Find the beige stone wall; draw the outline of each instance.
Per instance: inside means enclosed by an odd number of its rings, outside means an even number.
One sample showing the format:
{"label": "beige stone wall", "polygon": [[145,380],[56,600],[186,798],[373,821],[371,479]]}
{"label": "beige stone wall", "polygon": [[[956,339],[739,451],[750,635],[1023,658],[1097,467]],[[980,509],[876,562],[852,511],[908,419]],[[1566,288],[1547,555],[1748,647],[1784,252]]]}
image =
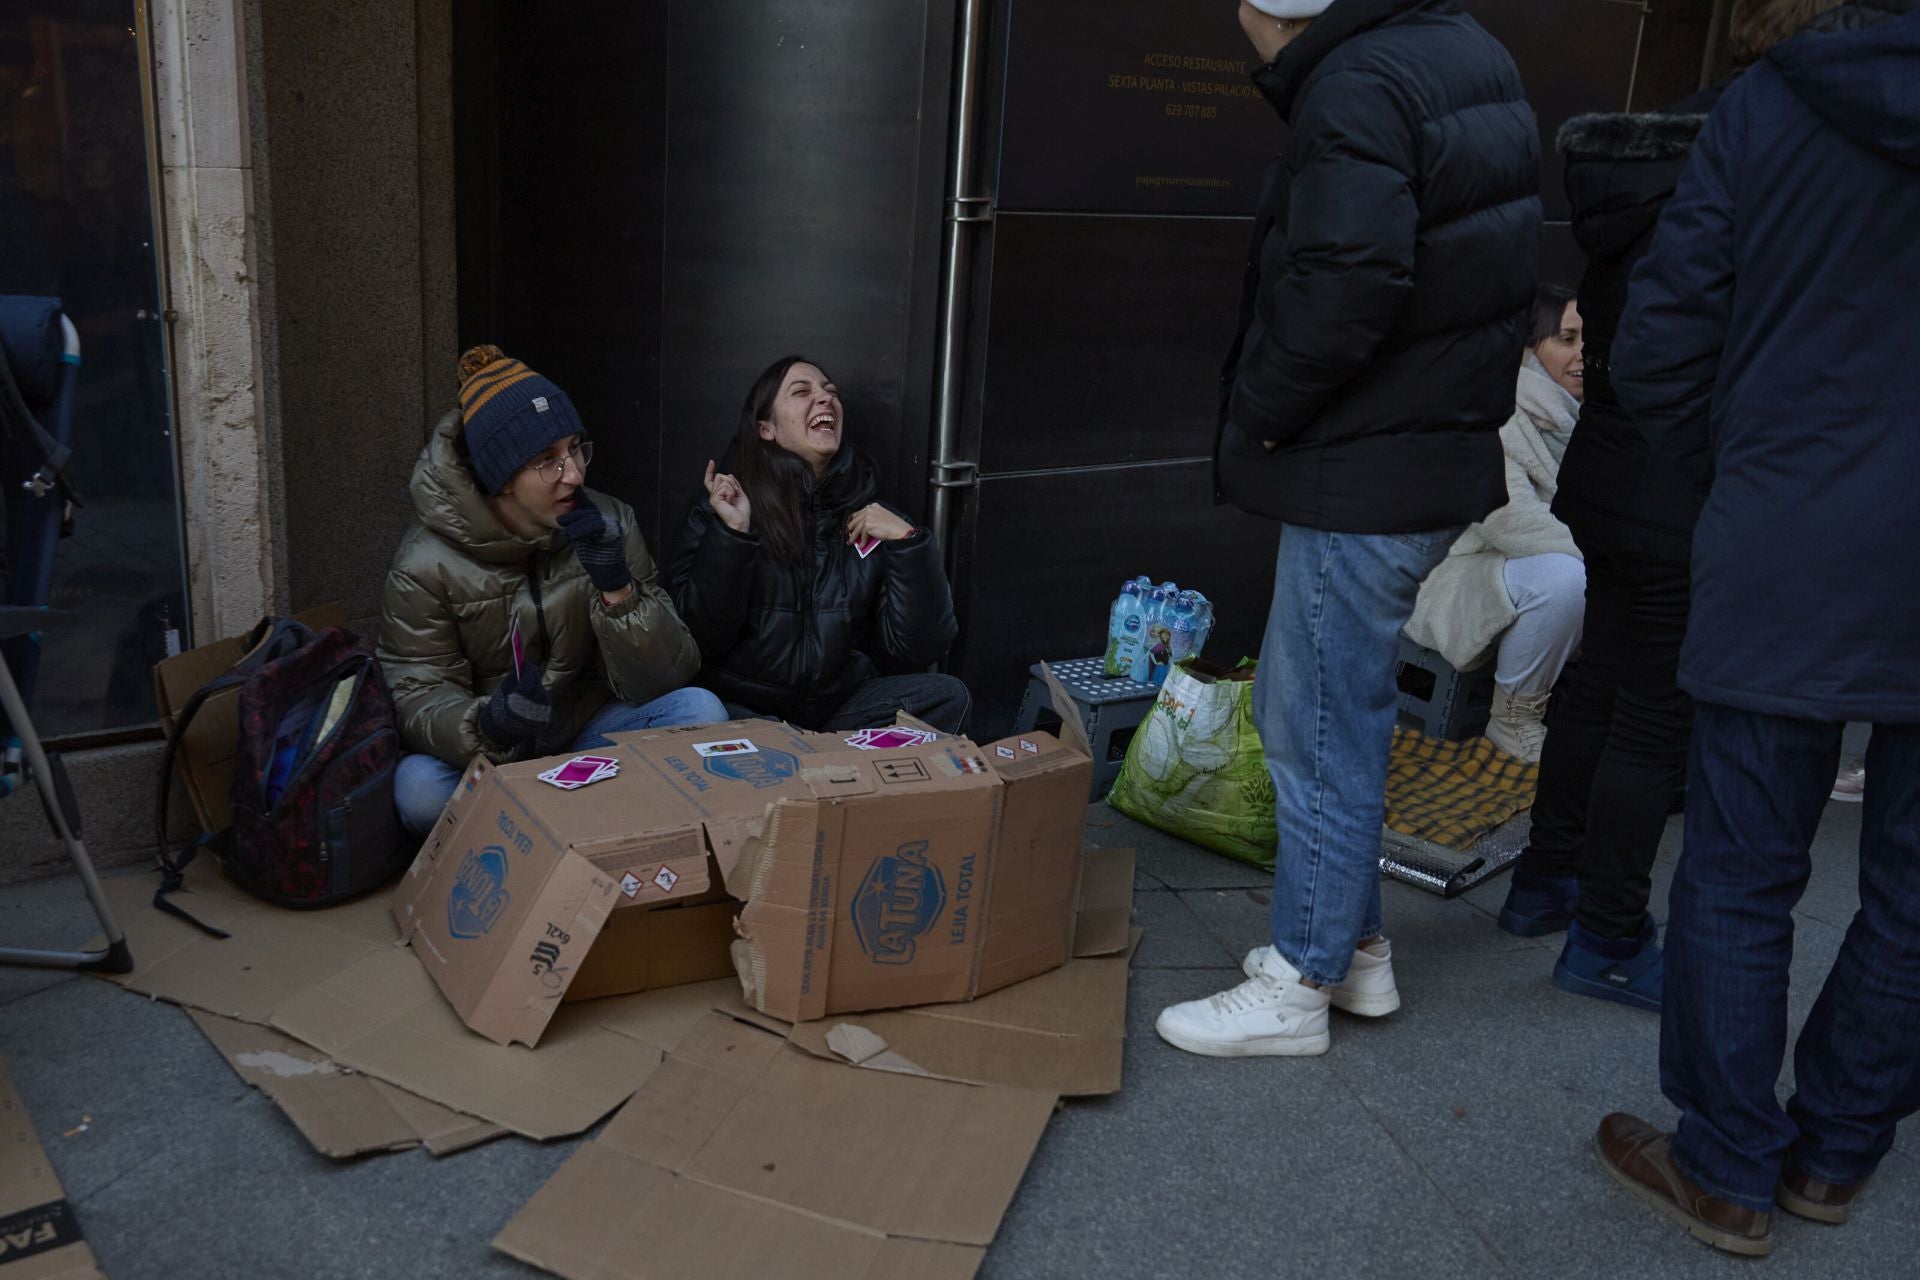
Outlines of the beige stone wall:
{"label": "beige stone wall", "polygon": [[191,597],[198,637],[232,634],[262,614],[341,598],[357,618],[374,615],[385,562],[411,516],[404,481],[427,425],[451,395],[455,334],[451,55],[452,0],[346,0],[322,6],[262,0],[154,0],[152,36],[175,385]]}
{"label": "beige stone wall", "polygon": [[173,323],[171,352],[191,606],[197,635],[207,639],[243,628],[273,606],[281,593],[271,557],[281,515],[271,500],[273,462],[263,433],[259,336],[261,298],[256,276],[252,166],[241,16],[232,0],[155,0],[151,14],[162,202],[160,234],[165,250]]}

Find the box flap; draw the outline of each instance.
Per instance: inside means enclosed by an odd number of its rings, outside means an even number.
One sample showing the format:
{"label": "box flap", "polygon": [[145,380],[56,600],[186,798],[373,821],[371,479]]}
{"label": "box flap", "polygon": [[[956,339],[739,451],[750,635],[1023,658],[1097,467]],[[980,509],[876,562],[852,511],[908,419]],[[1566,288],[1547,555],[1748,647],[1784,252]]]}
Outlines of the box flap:
{"label": "box flap", "polygon": [[1049,692],[1051,706],[1062,722],[1060,737],[1070,746],[1091,759],[1093,755],[1091,741],[1077,703],[1061,684],[1047,662],[1039,663],[1043,680]]}
{"label": "box flap", "polygon": [[90,1249],[83,1239],[76,1214],[68,1201],[22,1102],[0,1061],[0,1232],[0,1276],[7,1280],[103,1280]]}
{"label": "box flap", "polygon": [[1045,733],[1031,732],[988,744],[987,759],[1004,786],[1004,800],[990,890],[987,933],[984,939],[976,993],[986,993],[1062,965],[1070,956],[1087,807],[1085,800],[1092,784],[1093,762],[1083,753]]}
{"label": "box flap", "polygon": [[[570,1278],[697,1275],[718,1280],[764,1280],[768,1276],[970,1276],[995,1233],[1054,1108],[1055,1096],[1045,1091],[985,1088],[901,1075],[862,1074],[803,1054],[758,1028],[714,1013],[684,1039],[657,1073],[596,1141],[581,1149],[509,1224],[494,1243],[503,1252]],[[645,1249],[635,1248],[634,1223],[645,1223]]]}

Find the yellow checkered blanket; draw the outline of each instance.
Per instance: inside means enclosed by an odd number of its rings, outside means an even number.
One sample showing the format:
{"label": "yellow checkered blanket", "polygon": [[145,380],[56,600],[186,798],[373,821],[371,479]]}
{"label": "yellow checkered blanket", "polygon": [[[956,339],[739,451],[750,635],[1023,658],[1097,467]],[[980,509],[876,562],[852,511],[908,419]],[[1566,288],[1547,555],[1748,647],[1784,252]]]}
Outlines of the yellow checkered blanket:
{"label": "yellow checkered blanket", "polygon": [[1525,763],[1498,750],[1484,738],[1455,741],[1435,739],[1397,725],[1392,746],[1388,783],[1386,825],[1392,830],[1451,849],[1464,850],[1532,804],[1538,779],[1538,764]]}

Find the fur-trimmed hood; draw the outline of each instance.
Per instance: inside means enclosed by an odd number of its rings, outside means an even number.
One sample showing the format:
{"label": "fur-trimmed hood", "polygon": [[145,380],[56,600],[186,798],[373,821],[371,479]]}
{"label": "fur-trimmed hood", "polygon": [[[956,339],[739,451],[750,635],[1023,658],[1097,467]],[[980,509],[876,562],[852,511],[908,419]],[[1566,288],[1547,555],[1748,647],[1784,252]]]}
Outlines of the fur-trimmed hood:
{"label": "fur-trimmed hood", "polygon": [[1624,113],[1587,113],[1570,118],[1557,134],[1557,148],[1567,155],[1613,160],[1646,161],[1685,157],[1707,119],[1706,114]]}
{"label": "fur-trimmed hood", "polygon": [[1592,113],[1573,117],[1561,129],[1556,142],[1566,158],[1566,178],[1574,237],[1589,258],[1609,258],[1626,252],[1649,233],[1710,113],[1724,92],[1724,83],[1699,92],[1660,111],[1637,113]]}

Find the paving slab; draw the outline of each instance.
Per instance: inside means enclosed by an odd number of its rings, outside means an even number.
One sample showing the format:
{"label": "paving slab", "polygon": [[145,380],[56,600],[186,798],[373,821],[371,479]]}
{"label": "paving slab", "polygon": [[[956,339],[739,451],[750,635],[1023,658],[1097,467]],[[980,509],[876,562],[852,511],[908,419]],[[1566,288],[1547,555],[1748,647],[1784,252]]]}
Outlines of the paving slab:
{"label": "paving slab", "polygon": [[[83,947],[100,929],[77,878],[70,875],[8,888],[0,897],[0,946],[66,950]],[[0,967],[0,1005],[76,977],[71,971]]]}
{"label": "paving slab", "polygon": [[1134,956],[1134,967],[1146,969],[1203,969],[1231,971],[1239,958],[1227,950],[1189,904],[1185,896],[1172,890],[1135,890],[1133,919],[1135,924],[1146,932]]}
{"label": "paving slab", "polygon": [[1160,1006],[1191,995],[1202,974],[1145,971],[1135,975],[1128,1033],[1128,1087],[1097,1105],[1069,1107],[1057,1117],[987,1260],[982,1276],[1100,1276],[1402,1274],[1416,1257],[1422,1276],[1485,1276],[1503,1271],[1489,1244],[1447,1207],[1439,1189],[1368,1116],[1324,1059],[1226,1061],[1193,1057],[1160,1043],[1151,1027]]}

